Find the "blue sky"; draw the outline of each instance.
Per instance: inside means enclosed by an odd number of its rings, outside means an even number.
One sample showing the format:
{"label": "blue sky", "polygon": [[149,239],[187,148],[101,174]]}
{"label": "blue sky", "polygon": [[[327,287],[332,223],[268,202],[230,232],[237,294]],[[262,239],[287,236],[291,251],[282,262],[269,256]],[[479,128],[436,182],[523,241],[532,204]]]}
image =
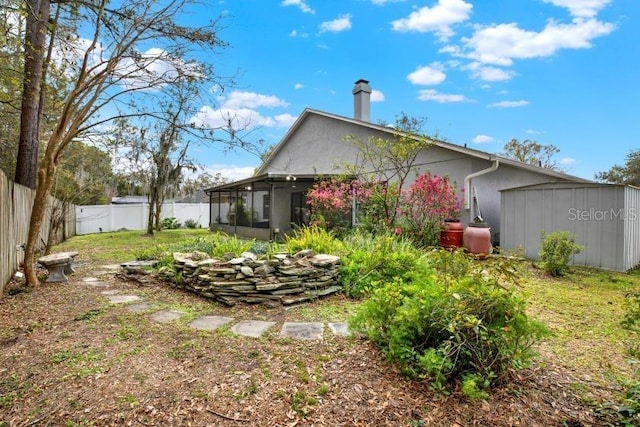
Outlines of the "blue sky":
{"label": "blue sky", "polygon": [[[359,78],[369,79],[372,89],[371,122],[393,122],[397,114],[428,118],[426,131],[444,140],[497,154],[511,138],[535,140],[543,144],[553,144],[560,149],[559,157],[568,172],[591,180],[596,172],[609,169],[615,163],[622,164],[630,149],[638,149],[640,132],[640,3],[636,0],[321,0],[224,0],[210,5],[211,17],[223,14],[221,38],[231,45],[216,58],[217,70],[224,75],[237,74],[237,86],[218,95],[218,105],[203,107],[203,117],[214,120],[222,109],[251,119],[252,137],[276,144],[305,107],[353,117],[352,87]],[[208,149],[192,154],[209,169],[232,179],[248,176],[260,161],[254,156]]]}

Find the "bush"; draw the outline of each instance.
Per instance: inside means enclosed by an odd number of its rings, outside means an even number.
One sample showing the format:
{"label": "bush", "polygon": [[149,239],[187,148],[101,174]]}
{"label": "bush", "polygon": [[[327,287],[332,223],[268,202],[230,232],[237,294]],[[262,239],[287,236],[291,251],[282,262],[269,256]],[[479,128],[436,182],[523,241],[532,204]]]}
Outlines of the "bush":
{"label": "bush", "polygon": [[161,229],[177,229],[181,227],[181,223],[174,217],[166,217],[168,218],[163,218],[160,225],[161,225]]}
{"label": "bush", "polygon": [[190,229],[194,229],[199,227],[199,225],[198,221],[191,219],[187,219],[186,221],[185,219],[184,225],[185,227]]}
{"label": "bush", "polygon": [[525,303],[512,292],[495,281],[476,274],[453,282],[446,289],[434,275],[421,274],[409,282],[397,278],[373,290],[370,298],[361,305],[358,312],[351,320],[351,328],[363,333],[382,350],[386,357],[398,364],[408,377],[428,379],[436,390],[447,391],[452,380],[463,381],[463,391],[472,397],[481,397],[493,381],[503,378],[512,368],[526,367],[533,355],[531,346],[548,332],[541,323],[528,319],[525,309]]}
{"label": "bush", "polygon": [[325,253],[337,255],[341,255],[345,253],[345,247],[341,240],[337,239],[332,231],[328,231],[318,226],[305,226],[295,230],[293,234],[286,237],[285,244],[288,250],[291,254],[307,249],[311,249],[318,253]]}
{"label": "bush", "polygon": [[421,271],[431,271],[423,259],[421,254],[413,245],[411,241],[401,236],[385,233],[373,235],[362,231],[357,231],[345,238],[345,245],[348,249],[347,254],[343,257],[340,269],[340,281],[348,295],[352,297],[360,297],[368,293],[373,289],[395,278],[405,281]]}
{"label": "bush", "polygon": [[442,224],[446,218],[458,218],[463,201],[458,197],[456,186],[448,178],[427,173],[418,176],[409,189],[403,191],[399,210],[401,214],[401,220],[400,224],[404,223],[406,229],[418,245],[425,247],[433,246],[437,244]]}
{"label": "bush", "polygon": [[583,247],[575,242],[575,235],[566,231],[557,231],[546,235],[543,230],[541,237],[541,250],[539,254],[542,261],[542,266],[545,271],[553,276],[564,276],[569,270],[568,264],[574,255],[580,253]]}
{"label": "bush", "polygon": [[603,405],[598,409],[597,414],[606,417],[615,419],[613,425],[628,426],[640,426],[640,311],[640,290],[626,295],[626,308],[625,315],[621,323],[623,328],[628,332],[628,346],[627,351],[630,357],[630,362],[634,368],[633,377],[622,384],[624,390],[619,403],[607,403]]}
{"label": "bush", "polygon": [[189,239],[176,243],[165,245],[159,245],[144,250],[138,253],[136,257],[139,260],[160,260],[158,267],[173,265],[173,252],[201,252],[213,257],[224,258],[234,257],[239,255],[243,252],[251,250],[256,240],[248,240],[242,239],[222,233],[216,233],[207,238],[201,237]]}

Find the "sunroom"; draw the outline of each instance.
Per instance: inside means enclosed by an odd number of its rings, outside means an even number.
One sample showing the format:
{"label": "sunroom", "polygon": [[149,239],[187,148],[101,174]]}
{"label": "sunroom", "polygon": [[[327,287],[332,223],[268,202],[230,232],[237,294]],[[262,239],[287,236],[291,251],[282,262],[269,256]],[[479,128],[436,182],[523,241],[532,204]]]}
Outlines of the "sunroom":
{"label": "sunroom", "polygon": [[219,230],[234,235],[262,240],[276,240],[281,238],[296,227],[308,224],[310,211],[307,203],[306,194],[317,178],[317,175],[301,175],[268,173],[213,187],[205,190],[209,197],[210,209],[209,228],[213,231]]}

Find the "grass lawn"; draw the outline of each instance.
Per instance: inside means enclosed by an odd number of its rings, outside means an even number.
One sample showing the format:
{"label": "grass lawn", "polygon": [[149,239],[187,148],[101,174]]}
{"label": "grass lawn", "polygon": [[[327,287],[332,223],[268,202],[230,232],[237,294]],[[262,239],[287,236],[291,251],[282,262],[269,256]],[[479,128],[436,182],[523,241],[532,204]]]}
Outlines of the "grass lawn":
{"label": "grass lawn", "polygon": [[[605,425],[593,412],[600,404],[618,399],[623,381],[633,376],[624,351],[631,338],[620,325],[626,293],[640,289],[640,272],[624,274],[577,267],[565,278],[550,278],[527,261],[520,261],[520,281],[515,285],[528,302],[530,314],[548,324],[554,333],[540,345],[537,363],[517,376],[512,383],[497,386],[487,400],[473,401],[456,392],[448,396],[432,392],[424,381],[405,379],[369,342],[356,338],[338,338],[327,332],[322,342],[300,342],[278,337],[277,328],[258,339],[235,336],[227,327],[213,332],[193,331],[187,323],[201,315],[221,315],[240,320],[301,321],[345,321],[355,310],[360,302],[338,295],[289,309],[254,306],[227,307],[159,283],[124,282],[104,272],[103,265],[134,260],[137,253],[157,245],[210,235],[208,230],[165,230],[149,238],[138,230],[77,236],[55,247],[53,251],[78,250],[78,273],[66,284],[44,284],[41,288],[3,298],[0,307],[0,426],[35,425],[100,426],[105,425],[244,425],[269,426],[306,425],[331,426],[378,425],[401,426],[588,426]],[[183,319],[162,326],[149,320],[150,311],[130,312],[125,306],[109,304],[102,293],[105,289],[122,294],[135,294],[156,305],[153,310],[169,308],[185,312]],[[81,279],[95,275],[105,282],[105,288],[87,286]]]}
{"label": "grass lawn", "polygon": [[144,250],[157,245],[175,243],[185,239],[190,239],[210,235],[210,230],[201,228],[199,229],[182,229],[164,230],[151,236],[145,235],[143,231],[132,231],[112,232],[89,234],[76,236],[56,246],[53,251],[66,251],[73,250],[82,253],[81,258],[90,261],[109,263],[119,263],[134,260],[137,254]]}

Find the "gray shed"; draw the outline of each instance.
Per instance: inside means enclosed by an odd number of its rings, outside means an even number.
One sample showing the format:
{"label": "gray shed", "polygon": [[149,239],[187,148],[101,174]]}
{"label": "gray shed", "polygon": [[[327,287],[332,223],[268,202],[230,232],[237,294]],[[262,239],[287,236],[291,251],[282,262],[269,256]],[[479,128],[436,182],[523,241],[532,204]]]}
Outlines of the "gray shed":
{"label": "gray shed", "polygon": [[574,257],[573,264],[619,271],[625,271],[640,265],[640,188],[630,186],[593,183],[570,183],[555,182],[501,190],[501,215],[500,238],[501,247],[506,250],[524,249],[524,256],[533,259],[539,259],[541,232],[568,231],[576,235],[576,242],[584,246],[583,251]]}

